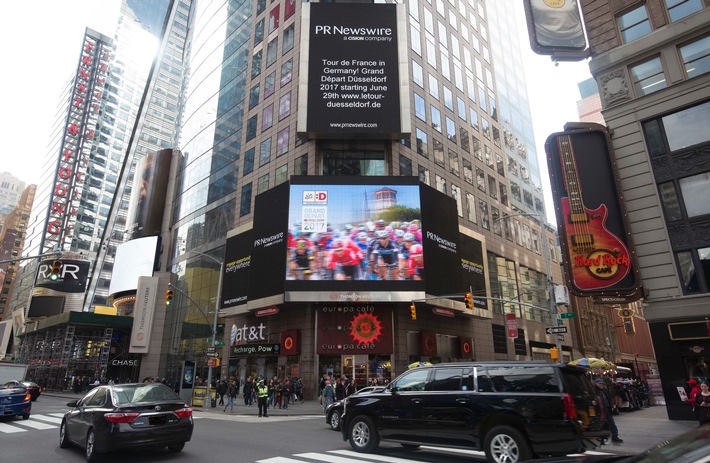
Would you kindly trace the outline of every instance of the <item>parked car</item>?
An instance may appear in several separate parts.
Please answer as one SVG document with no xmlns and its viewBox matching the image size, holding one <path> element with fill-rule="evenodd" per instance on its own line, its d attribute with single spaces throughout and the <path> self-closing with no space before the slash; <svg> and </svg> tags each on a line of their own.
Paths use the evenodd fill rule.
<svg viewBox="0 0 710 463">
<path fill-rule="evenodd" d="M 337 401 L 328 406 L 325 411 L 326 417 L 326 423 L 328 423 L 333 430 L 338 431 L 340 430 L 340 419 L 343 410 L 344 398 L 343 400 Z M 384 390 L 385 386 L 367 386 L 353 393 L 358 395 L 367 394 Z"/>
<path fill-rule="evenodd" d="M 705 425 L 658 444 L 636 455 L 574 455 L 536 460 L 535 463 L 659 463 L 706 463 L 710 454 L 710 425 Z"/>
<path fill-rule="evenodd" d="M 193 410 L 183 400 L 168 387 L 160 383 L 139 383 L 98 386 L 89 391 L 83 398 L 71 401 L 66 405 L 72 408 L 64 415 L 60 427 L 60 447 L 65 448 L 76 445 L 85 449 L 86 459 L 90 462 L 96 461 L 101 453 L 124 449 L 167 446 L 170 451 L 179 452 L 191 438 L 193 430 Z"/>
<path fill-rule="evenodd" d="M 29 392 L 31 396 L 31 401 L 36 401 L 41 393 L 42 389 L 39 385 L 31 381 L 17 381 L 13 380 L 5 384 L 13 383 L 17 385 L 17 387 L 25 387 Z"/>
<path fill-rule="evenodd" d="M 411 449 L 426 445 L 484 450 L 488 462 L 513 463 L 535 457 L 576 453 L 599 447 L 610 434 L 595 390 L 584 369 L 568 365 L 537 362 L 461 362 L 418 367 L 403 373 L 381 392 L 346 397 L 340 425 L 344 440 L 348 440 L 355 451 L 370 453 L 376 450 L 381 439 L 399 443 Z"/>
<path fill-rule="evenodd" d="M 31 396 L 27 388 L 15 381 L 10 381 L 0 385 L 0 416 L 7 417 L 22 416 L 23 420 L 29 419 L 31 412 Z"/>
</svg>

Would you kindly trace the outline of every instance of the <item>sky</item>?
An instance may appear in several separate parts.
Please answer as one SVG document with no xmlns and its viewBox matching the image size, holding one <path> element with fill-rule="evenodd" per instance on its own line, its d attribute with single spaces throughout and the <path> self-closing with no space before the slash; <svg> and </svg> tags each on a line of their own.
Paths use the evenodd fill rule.
<svg viewBox="0 0 710 463">
<path fill-rule="evenodd" d="M 0 75 L 0 99 L 3 109 L 0 113 L 0 138 L 3 142 L 3 153 L 0 157 L 0 172 L 7 171 L 29 184 L 38 182 L 41 174 L 41 162 L 47 152 L 51 133 L 62 88 L 76 69 L 85 28 L 89 27 L 110 37 L 114 35 L 121 0 L 34 0 L 19 2 L 6 2 L 3 6 L 3 24 L 0 28 L 0 55 L 6 64 L 5 72 Z M 530 50 L 523 22 L 521 26 L 522 46 L 529 99 L 534 126 L 537 152 L 540 162 L 548 221 L 555 222 L 545 158 L 544 142 L 551 133 L 561 131 L 566 121 L 578 121 L 576 101 L 580 99 L 577 84 L 590 76 L 587 62 L 554 64 L 549 57 L 536 55 Z"/>
</svg>

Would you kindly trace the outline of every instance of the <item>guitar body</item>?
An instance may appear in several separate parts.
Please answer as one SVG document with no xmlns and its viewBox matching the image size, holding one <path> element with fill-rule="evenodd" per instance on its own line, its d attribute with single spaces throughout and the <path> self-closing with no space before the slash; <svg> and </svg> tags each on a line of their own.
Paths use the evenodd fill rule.
<svg viewBox="0 0 710 463">
<path fill-rule="evenodd" d="M 631 257 L 625 243 L 606 228 L 606 221 L 608 213 L 606 206 L 602 204 L 596 210 L 591 210 L 585 207 L 575 207 L 571 206 L 569 197 L 561 198 L 561 205 L 565 222 L 565 231 L 567 247 L 574 285 L 581 290 L 585 291 L 602 289 L 615 285 L 625 278 L 631 267 Z"/>
</svg>

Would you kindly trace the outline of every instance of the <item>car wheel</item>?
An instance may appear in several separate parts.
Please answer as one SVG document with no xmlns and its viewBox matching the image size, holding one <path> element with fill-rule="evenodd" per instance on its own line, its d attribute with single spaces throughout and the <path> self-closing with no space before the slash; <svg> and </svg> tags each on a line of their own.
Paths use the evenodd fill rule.
<svg viewBox="0 0 710 463">
<path fill-rule="evenodd" d="M 86 459 L 89 463 L 93 463 L 99 460 L 99 455 L 95 447 L 95 433 L 92 427 L 87 433 L 86 442 Z"/>
<path fill-rule="evenodd" d="M 419 444 L 410 444 L 402 443 L 401 445 L 404 449 L 412 451 L 417 450 L 421 447 L 420 446 Z"/>
<path fill-rule="evenodd" d="M 331 428 L 336 431 L 340 430 L 340 413 L 337 409 L 331 413 L 329 420 L 329 423 Z"/>
<path fill-rule="evenodd" d="M 168 446 L 168 450 L 171 452 L 175 452 L 175 453 L 179 452 L 183 450 L 185 446 L 185 442 L 176 442 L 169 445 Z"/>
<path fill-rule="evenodd" d="M 61 421 L 60 430 L 60 439 L 59 444 L 60 448 L 67 448 L 71 447 L 71 443 L 68 436 L 66 420 Z"/>
<path fill-rule="evenodd" d="M 379 436 L 372 420 L 372 419 L 366 416 L 358 416 L 353 419 L 349 427 L 349 441 L 352 448 L 358 452 L 367 453 L 373 452 L 379 446 Z"/>
<path fill-rule="evenodd" d="M 497 426 L 490 430 L 486 435 L 484 447 L 486 456 L 488 462 L 501 463 L 516 463 L 520 461 L 528 460 L 532 458 L 532 453 L 528 442 L 521 432 L 511 426 Z"/>
<path fill-rule="evenodd" d="M 29 413 L 27 414 L 23 414 L 22 417 L 23 420 L 28 420 L 30 418 L 30 414 Z"/>
</svg>

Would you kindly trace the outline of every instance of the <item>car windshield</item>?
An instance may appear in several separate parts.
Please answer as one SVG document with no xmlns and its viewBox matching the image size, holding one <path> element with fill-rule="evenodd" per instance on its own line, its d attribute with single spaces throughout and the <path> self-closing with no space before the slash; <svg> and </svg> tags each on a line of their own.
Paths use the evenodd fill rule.
<svg viewBox="0 0 710 463">
<path fill-rule="evenodd" d="M 157 402 L 179 400 L 179 398 L 175 393 L 165 386 L 161 384 L 132 384 L 128 385 L 113 386 L 113 400 L 116 405 L 122 405 L 151 402 Z"/>
<path fill-rule="evenodd" d="M 706 426 L 681 435 L 667 441 L 662 442 L 638 455 L 625 459 L 624 463 L 640 462 L 645 463 L 664 463 L 678 461 L 682 459 L 686 461 L 696 461 L 702 457 L 706 457 L 710 446 L 710 426 Z M 695 453 L 697 458 L 691 458 Z"/>
</svg>

